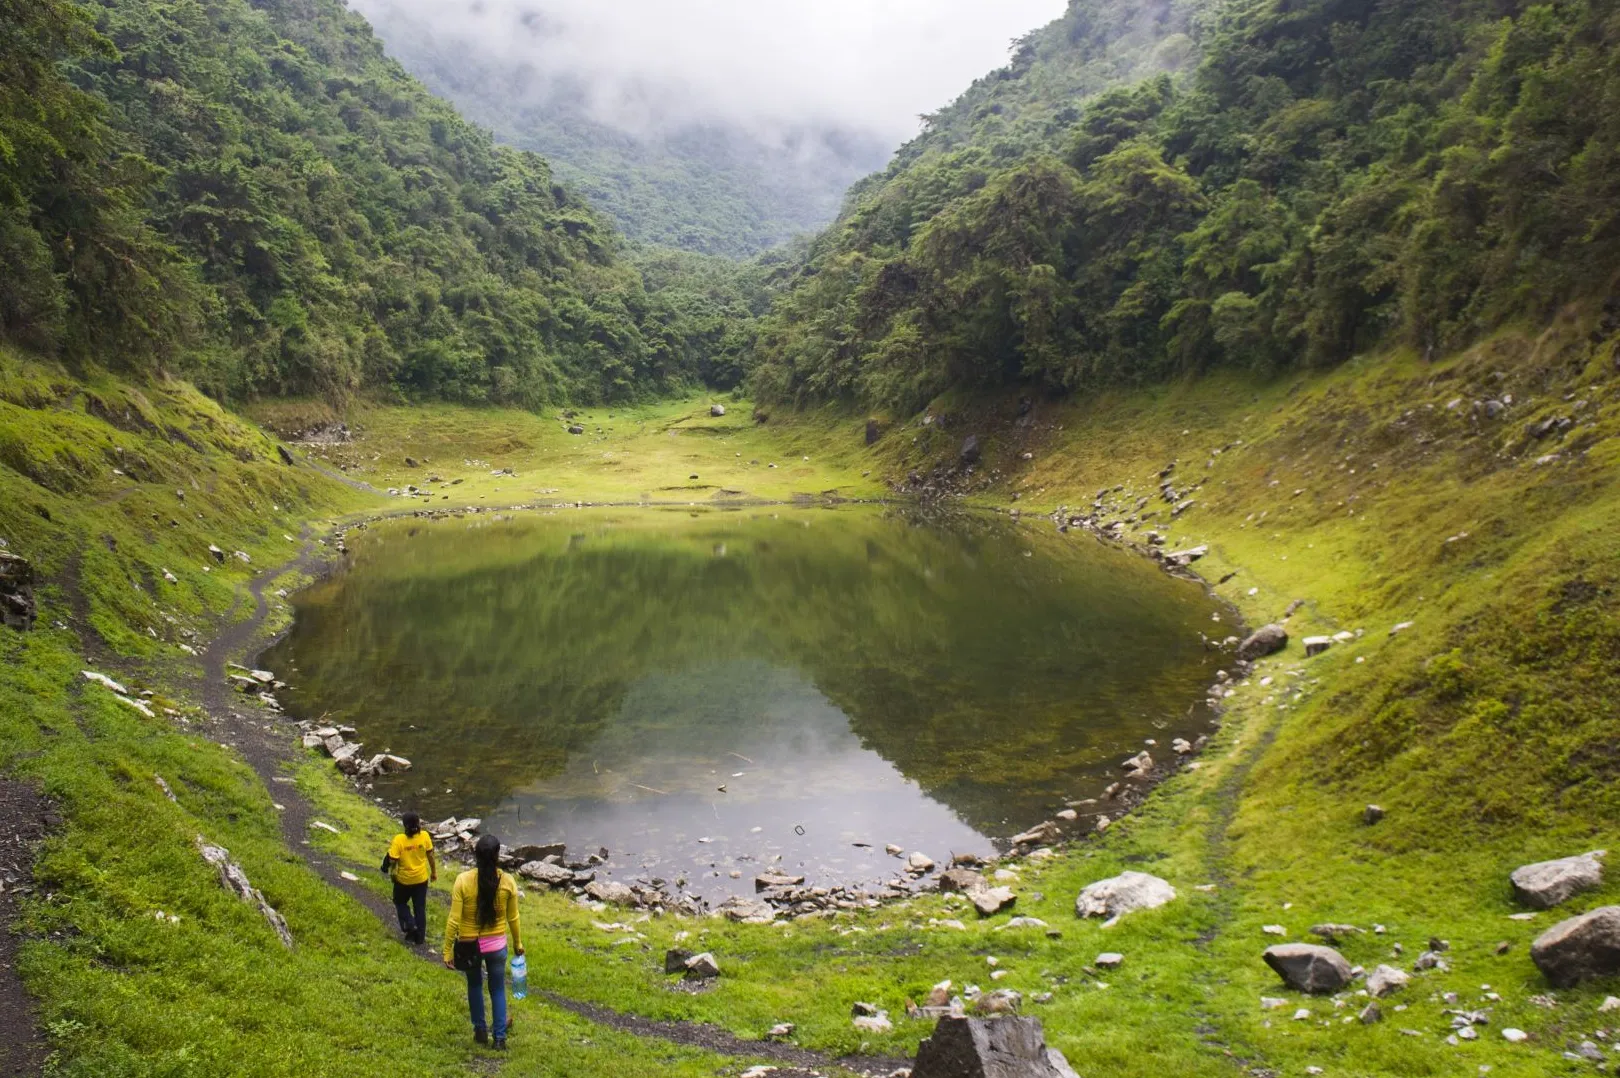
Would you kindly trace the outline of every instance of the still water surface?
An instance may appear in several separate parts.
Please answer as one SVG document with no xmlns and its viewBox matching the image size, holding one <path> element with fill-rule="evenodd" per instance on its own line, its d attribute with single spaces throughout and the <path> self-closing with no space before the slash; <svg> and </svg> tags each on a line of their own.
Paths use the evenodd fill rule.
<svg viewBox="0 0 1620 1078">
<path fill-rule="evenodd" d="M 607 846 L 612 878 L 686 879 L 687 889 L 710 898 L 751 891 L 752 876 L 773 864 L 824 884 L 874 883 L 894 876 L 889 842 L 944 860 L 950 852 L 992 853 L 991 842 L 1051 816 L 1065 801 L 1096 796 L 1147 738 L 1195 737 L 1207 727 L 1201 700 L 1218 661 L 1200 642 L 1217 607 L 1202 589 L 1091 539 L 983 515 L 926 516 L 911 508 L 597 510 L 386 522 L 353 537 L 347 569 L 298 595 L 295 629 L 264 661 L 294 686 L 285 698 L 296 715 L 355 725 L 369 752 L 390 751 L 413 760 L 412 771 L 377 781 L 376 794 L 431 818 L 479 816 L 505 843 L 566 840 L 572 856 Z"/>
</svg>

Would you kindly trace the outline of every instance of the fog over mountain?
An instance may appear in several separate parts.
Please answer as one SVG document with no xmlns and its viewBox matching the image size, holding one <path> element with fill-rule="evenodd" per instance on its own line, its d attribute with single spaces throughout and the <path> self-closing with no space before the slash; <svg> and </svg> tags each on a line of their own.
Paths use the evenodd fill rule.
<svg viewBox="0 0 1620 1078">
<path fill-rule="evenodd" d="M 751 253 L 831 220 L 849 183 L 882 166 L 894 148 L 917 131 L 920 115 L 941 107 L 982 72 L 1005 63 L 1010 41 L 1063 12 L 1064 0 L 823 0 L 815 4 L 762 0 L 355 0 L 396 58 L 502 139 L 550 156 L 561 174 L 637 239 L 730 255 Z"/>
</svg>

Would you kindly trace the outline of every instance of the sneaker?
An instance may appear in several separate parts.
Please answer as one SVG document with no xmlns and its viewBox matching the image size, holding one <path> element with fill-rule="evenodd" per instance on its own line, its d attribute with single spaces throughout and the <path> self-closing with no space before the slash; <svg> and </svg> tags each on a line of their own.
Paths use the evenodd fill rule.
<svg viewBox="0 0 1620 1078">
<path fill-rule="evenodd" d="M 507 1041 L 505 1037 L 497 1037 L 494 1042 L 494 1050 L 499 1051 L 507 1051 Z"/>
<path fill-rule="evenodd" d="M 484 1045 L 489 1043 L 489 1037 L 487 1031 L 483 1030 L 475 1030 L 474 1035 L 475 1044 Z"/>
</svg>

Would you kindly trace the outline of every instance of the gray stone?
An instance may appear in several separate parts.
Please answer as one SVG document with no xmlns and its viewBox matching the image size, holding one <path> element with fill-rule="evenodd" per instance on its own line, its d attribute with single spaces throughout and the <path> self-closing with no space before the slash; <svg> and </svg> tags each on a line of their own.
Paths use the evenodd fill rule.
<svg viewBox="0 0 1620 1078">
<path fill-rule="evenodd" d="M 582 435 L 585 433 L 585 429 L 582 425 L 575 423 L 577 424 L 572 424 L 567 428 L 567 432 L 571 435 Z"/>
<path fill-rule="evenodd" d="M 720 976 L 720 969 L 716 960 L 711 953 L 705 952 L 689 958 L 684 964 L 686 980 L 707 980 Z"/>
<path fill-rule="evenodd" d="M 805 881 L 805 876 L 792 876 L 774 872 L 766 872 L 756 877 L 755 882 L 756 893 L 776 888 L 801 886 Z"/>
<path fill-rule="evenodd" d="M 628 885 L 610 881 L 596 881 L 587 885 L 585 890 L 588 897 L 611 905 L 630 906 L 636 905 L 635 893 Z"/>
<path fill-rule="evenodd" d="M 560 865 L 544 861 L 535 860 L 522 863 L 518 870 L 518 874 L 536 883 L 559 888 L 569 886 L 576 882 L 572 871 Z"/>
<path fill-rule="evenodd" d="M 980 996 L 974 1003 L 973 1009 L 978 1014 L 988 1016 L 1016 1014 L 1022 1005 L 1023 999 L 1021 993 L 1011 989 L 996 989 Z"/>
<path fill-rule="evenodd" d="M 720 404 L 713 404 L 710 409 L 710 416 L 718 418 L 726 415 L 726 410 L 724 406 Z"/>
<path fill-rule="evenodd" d="M 949 869 L 939 875 L 938 887 L 943 892 L 955 892 L 968 893 L 988 886 L 984 877 L 979 873 L 971 869 L 958 867 Z"/>
<path fill-rule="evenodd" d="M 726 919 L 738 922 L 767 922 L 774 919 L 776 912 L 770 904 L 761 900 L 743 898 L 739 896 L 728 900 L 714 911 Z"/>
<path fill-rule="evenodd" d="M 959 452 L 959 458 L 964 465 L 971 465 L 976 463 L 980 460 L 982 453 L 977 435 L 969 435 L 964 441 Z"/>
<path fill-rule="evenodd" d="M 1127 871 L 1117 876 L 1092 883 L 1082 890 L 1076 900 L 1076 915 L 1083 917 L 1115 917 L 1135 911 L 1156 908 L 1176 899 L 1176 892 L 1167 881 L 1149 874 L 1133 871 Z"/>
<path fill-rule="evenodd" d="M 1316 994 L 1329 994 L 1340 990 L 1350 983 L 1352 976 L 1352 967 L 1336 950 L 1323 946 L 1307 944 L 1285 944 L 1268 948 L 1263 955 L 1264 960 L 1291 987 L 1299 991 Z"/>
<path fill-rule="evenodd" d="M 1383 998 L 1402 990 L 1409 984 L 1410 977 L 1406 972 L 1382 963 L 1368 975 L 1366 985 L 1369 995 L 1375 998 Z"/>
<path fill-rule="evenodd" d="M 1620 975 L 1620 906 L 1606 906 L 1556 924 L 1540 936 L 1531 946 L 1531 957 L 1548 981 L 1558 988 L 1572 987 L 1589 979 Z"/>
<path fill-rule="evenodd" d="M 1094 961 L 1094 965 L 1099 969 L 1110 970 L 1119 968 L 1123 965 L 1124 957 L 1121 953 L 1106 952 L 1098 955 Z"/>
<path fill-rule="evenodd" d="M 287 923 L 280 913 L 269 904 L 262 892 L 253 887 L 245 872 L 240 865 L 230 859 L 228 849 L 210 844 L 200 835 L 195 837 L 195 844 L 204 860 L 217 869 L 222 886 L 242 900 L 256 907 L 275 932 L 285 947 L 292 948 L 294 941 Z"/>
<path fill-rule="evenodd" d="M 921 1043 L 911 1073 L 911 1078 L 1078 1078 L 1061 1053 L 1045 1044 L 1043 1027 L 1038 1019 L 1018 1017 L 988 1019 L 948 1016 L 940 1019 L 933 1034 Z"/>
<path fill-rule="evenodd" d="M 1540 909 L 1550 909 L 1562 903 L 1577 893 L 1601 886 L 1603 877 L 1602 861 L 1607 851 L 1597 850 L 1577 856 L 1522 866 L 1514 871 L 1510 877 L 1516 897 L 1523 904 Z"/>
<path fill-rule="evenodd" d="M 1261 627 L 1240 643 L 1237 652 L 1237 658 L 1246 661 L 1252 661 L 1268 656 L 1284 649 L 1289 639 L 1286 629 L 1280 624 L 1275 623 Z"/>
<path fill-rule="evenodd" d="M 1304 638 L 1303 645 L 1307 657 L 1313 657 L 1323 653 L 1330 649 L 1334 644 L 1333 638 L 1328 636 L 1312 636 Z"/>
<path fill-rule="evenodd" d="M 675 948 L 667 951 L 664 962 L 664 974 L 671 974 L 684 973 L 687 968 L 687 962 L 694 957 L 693 953 L 683 949 Z"/>
<path fill-rule="evenodd" d="M 968 897 L 980 915 L 986 917 L 995 915 L 1014 905 L 1016 901 L 1016 896 L 1009 887 L 983 887 L 968 893 Z"/>
<path fill-rule="evenodd" d="M 1365 808 L 1363 814 L 1363 822 L 1367 825 L 1373 825 L 1383 820 L 1386 815 L 1385 809 L 1378 805 L 1374 804 L 1368 804 Z"/>
<path fill-rule="evenodd" d="M 526 844 L 510 848 L 505 854 L 513 863 L 522 864 L 533 861 L 543 861 L 551 857 L 562 858 L 566 852 L 565 842 Z"/>
<path fill-rule="evenodd" d="M 1060 840 L 1062 836 L 1062 831 L 1056 823 L 1051 821 L 1046 821 L 1028 830 L 1012 837 L 1011 842 L 1015 845 L 1036 845 L 1054 842 Z"/>
</svg>

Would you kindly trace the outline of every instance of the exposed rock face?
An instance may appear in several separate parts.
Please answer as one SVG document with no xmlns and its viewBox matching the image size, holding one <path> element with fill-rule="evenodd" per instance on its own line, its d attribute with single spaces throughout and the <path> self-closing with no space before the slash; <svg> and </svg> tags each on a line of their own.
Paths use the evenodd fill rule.
<svg viewBox="0 0 1620 1078">
<path fill-rule="evenodd" d="M 1329 994 L 1340 990 L 1350 983 L 1352 976 L 1352 967 L 1336 950 L 1324 946 L 1305 944 L 1284 944 L 1269 948 L 1263 953 L 1264 960 L 1291 987 L 1299 991 L 1316 994 Z"/>
<path fill-rule="evenodd" d="M 1620 906 L 1607 906 L 1561 922 L 1546 931 L 1532 944 L 1531 957 L 1546 978 L 1557 988 L 1571 987 L 1589 979 L 1620 975 Z"/>
<path fill-rule="evenodd" d="M 1118 876 L 1095 882 L 1082 890 L 1076 900 L 1076 913 L 1082 917 L 1114 917 L 1138 910 L 1157 908 L 1175 899 L 1176 893 L 1166 880 L 1145 873 L 1128 871 Z"/>
<path fill-rule="evenodd" d="M 1078 1078 L 1059 1051 L 1045 1046 L 1043 1029 L 1039 1019 L 1009 1017 L 990 1019 L 945 1017 L 940 1019 L 933 1034 L 921 1043 L 911 1074 L 912 1078 Z"/>
<path fill-rule="evenodd" d="M 1366 984 L 1369 995 L 1378 998 L 1386 997 L 1405 988 L 1410 980 L 1409 975 L 1403 971 L 1387 965 L 1380 965 L 1368 975 Z"/>
<path fill-rule="evenodd" d="M 290 949 L 293 945 L 293 938 L 284 918 L 267 901 L 259 890 L 253 887 L 241 866 L 230 860 L 229 853 L 225 848 L 209 844 L 200 834 L 195 838 L 195 843 L 202 857 L 217 868 L 223 886 L 244 901 L 256 907 L 275 931 L 284 945 Z"/>
<path fill-rule="evenodd" d="M 1271 655 L 1285 648 L 1289 638 L 1286 629 L 1280 624 L 1270 624 L 1260 628 L 1240 643 L 1236 656 L 1243 661 L 1253 661 Z"/>
<path fill-rule="evenodd" d="M 1523 904 L 1540 909 L 1551 909 L 1576 894 L 1602 885 L 1603 873 L 1602 859 L 1607 852 L 1599 850 L 1572 857 L 1522 866 L 1513 872 L 1510 876 L 1516 898 Z"/>
</svg>

